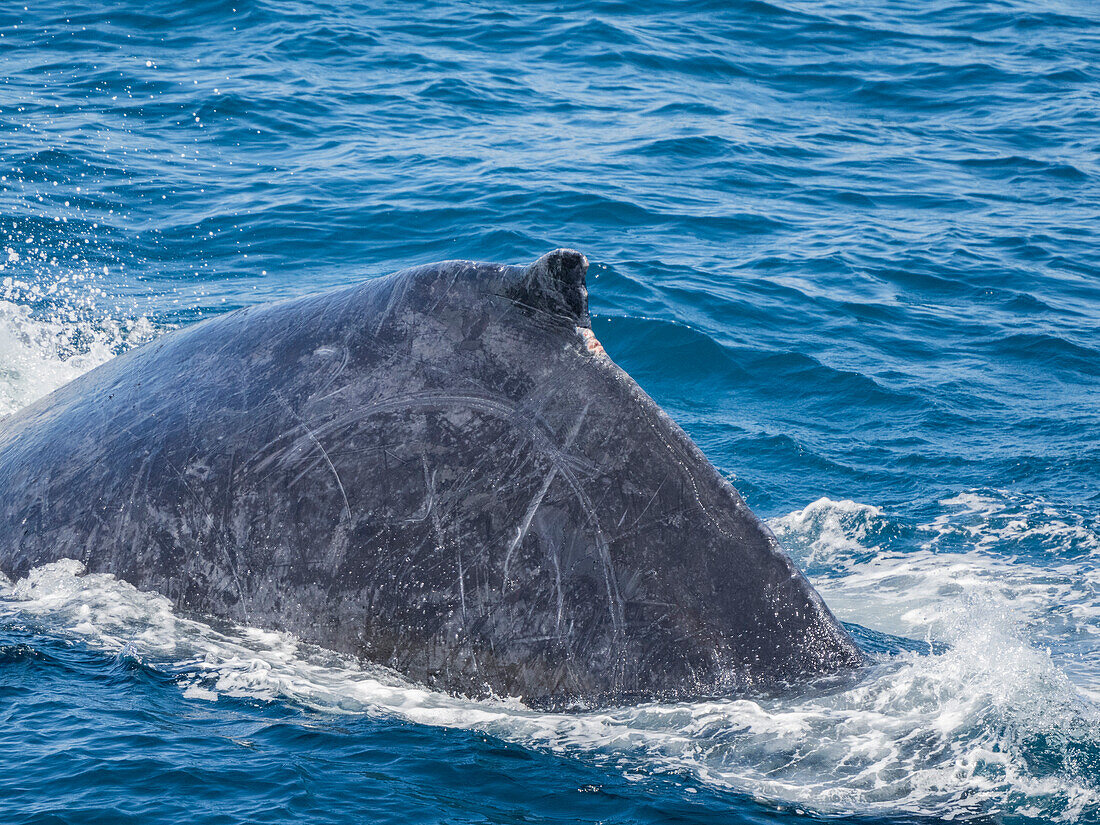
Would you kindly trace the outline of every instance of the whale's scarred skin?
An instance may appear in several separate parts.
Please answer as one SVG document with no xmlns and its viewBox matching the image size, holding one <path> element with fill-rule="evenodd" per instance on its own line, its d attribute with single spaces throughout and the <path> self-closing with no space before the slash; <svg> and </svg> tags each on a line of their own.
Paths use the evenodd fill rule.
<svg viewBox="0 0 1100 825">
<path fill-rule="evenodd" d="M 117 357 L 0 423 L 0 570 L 14 579 L 43 564 L 67 557 L 168 597 L 185 612 L 290 632 L 309 642 L 383 664 L 434 688 L 472 696 L 517 696 L 533 706 L 561 708 L 702 697 L 773 686 L 858 665 L 862 654 L 766 528 L 678 426 L 607 355 L 590 331 L 583 255 L 559 249 L 527 267 L 455 262 L 432 265 L 309 297 L 240 310 L 184 328 Z"/>
</svg>

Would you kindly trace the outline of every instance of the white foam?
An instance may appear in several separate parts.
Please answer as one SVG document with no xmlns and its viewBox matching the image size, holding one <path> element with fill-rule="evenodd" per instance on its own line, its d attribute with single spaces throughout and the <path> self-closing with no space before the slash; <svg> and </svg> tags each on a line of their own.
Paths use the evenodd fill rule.
<svg viewBox="0 0 1100 825">
<path fill-rule="evenodd" d="M 978 550 L 996 549 L 1003 556 L 1006 550 L 1026 542 L 1030 553 L 1045 551 L 1061 556 L 1084 554 L 1100 555 L 1100 523 L 1095 512 L 1068 512 L 1042 499 L 1000 491 L 966 491 L 938 502 L 945 512 L 920 528 L 928 537 L 924 544 L 925 548 L 936 548 L 953 543 L 963 542 Z"/>
<path fill-rule="evenodd" d="M 151 337 L 152 327 L 145 318 L 130 322 L 119 322 L 109 318 L 76 320 L 35 316 L 27 305 L 0 299 L 0 417 L 10 414 L 43 396 L 88 370 L 110 359 L 118 351 Z"/>
<path fill-rule="evenodd" d="M 421 724 L 473 729 L 528 746 L 564 753 L 578 753 L 634 773 L 693 774 L 702 782 L 829 813 L 873 811 L 951 816 L 1006 813 L 1026 805 L 1052 819 L 1078 820 L 1100 814 L 1100 799 L 1091 779 L 1073 774 L 1072 748 L 1100 748 L 1100 717 L 1095 704 L 1077 690 L 1046 653 L 1029 645 L 1001 603 L 972 601 L 943 623 L 953 647 L 940 655 L 903 654 L 874 663 L 859 682 L 845 689 L 793 697 L 642 706 L 579 714 L 538 713 L 513 700 L 473 702 L 424 689 L 383 668 L 362 666 L 352 659 L 303 645 L 289 635 L 243 627 L 221 633 L 202 623 L 177 617 L 164 597 L 140 592 L 108 575 L 84 575 L 79 564 L 69 561 L 38 567 L 26 579 L 0 587 L 0 618 L 18 617 L 109 651 L 124 650 L 175 675 L 187 697 L 208 701 L 227 696 L 290 700 L 325 711 L 392 715 Z M 1033 771 L 1029 741 L 1059 742 L 1043 759 L 1055 767 L 1045 773 Z"/>
<path fill-rule="evenodd" d="M 1025 500 L 1014 494 L 958 494 L 937 504 L 945 511 L 930 522 L 914 526 L 918 545 L 888 541 L 891 526 L 880 509 L 847 501 L 818 500 L 806 508 L 770 522 L 773 529 L 798 560 L 817 573 L 815 584 L 833 611 L 841 618 L 887 633 L 915 638 L 946 638 L 959 613 L 973 603 L 998 604 L 1015 625 L 1025 628 L 1032 644 L 1053 650 L 1059 664 L 1071 670 L 1080 687 L 1090 692 L 1100 691 L 1100 564 L 1091 550 L 1097 542 L 1097 530 L 1083 515 L 1063 512 L 1042 501 Z M 1050 545 L 1060 543 L 1064 553 L 1053 552 Z M 1032 550 L 1027 560 L 1018 552 Z"/>
<path fill-rule="evenodd" d="M 804 508 L 768 522 L 772 529 L 789 550 L 795 551 L 803 565 L 829 568 L 841 560 L 847 560 L 854 556 L 872 553 L 880 548 L 868 539 L 882 528 L 883 514 L 880 508 L 858 503 L 848 499 L 836 501 L 823 496 Z"/>
</svg>

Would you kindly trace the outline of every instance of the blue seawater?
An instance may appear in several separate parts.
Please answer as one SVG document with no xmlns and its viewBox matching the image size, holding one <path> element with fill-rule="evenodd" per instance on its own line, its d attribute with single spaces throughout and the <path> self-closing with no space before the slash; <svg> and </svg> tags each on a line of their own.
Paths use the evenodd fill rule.
<svg viewBox="0 0 1100 825">
<path fill-rule="evenodd" d="M 0 821 L 5 823 L 550 822 L 1100 822 L 1100 8 L 1093 1 L 709 0 L 693 3 L 572 0 L 518 4 L 269 0 L 116 0 L 100 3 L 25 2 L 0 4 L 0 414 L 7 414 L 126 348 L 203 317 L 450 257 L 526 262 L 557 245 L 587 253 L 594 328 L 607 350 L 694 438 L 770 525 L 875 661 L 856 683 L 789 696 L 611 709 L 572 716 L 534 713 L 516 702 L 459 701 L 259 628 L 210 626 L 175 614 L 161 598 L 62 561 L 0 586 Z"/>
</svg>

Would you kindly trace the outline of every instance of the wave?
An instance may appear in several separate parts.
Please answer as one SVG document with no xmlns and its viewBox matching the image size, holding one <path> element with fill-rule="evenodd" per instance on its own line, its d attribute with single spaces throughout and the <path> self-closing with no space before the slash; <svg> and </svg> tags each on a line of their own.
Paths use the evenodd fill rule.
<svg viewBox="0 0 1100 825">
<path fill-rule="evenodd" d="M 217 702 L 220 697 L 296 703 L 322 713 L 382 715 L 420 724 L 479 731 L 530 748 L 579 757 L 630 772 L 692 776 L 709 787 L 832 815 L 876 813 L 971 818 L 1007 815 L 1075 822 L 1100 816 L 1100 678 L 1094 666 L 1099 577 L 1094 566 L 1073 577 L 1060 564 L 1047 568 L 995 558 L 978 543 L 954 552 L 944 549 L 965 535 L 992 533 L 1011 541 L 1021 532 L 1007 512 L 1022 502 L 988 494 L 964 493 L 940 503 L 945 515 L 917 528 L 926 545 L 907 552 L 889 548 L 901 531 L 880 508 L 825 498 L 770 523 L 811 571 L 815 582 L 839 617 L 877 630 L 946 644 L 893 646 L 852 681 L 818 683 L 795 695 L 615 708 L 578 714 L 550 714 L 531 711 L 514 698 L 474 702 L 425 689 L 388 670 L 303 644 L 286 634 L 245 627 L 216 627 L 176 614 L 166 598 L 139 591 L 107 574 L 88 574 L 73 560 L 37 567 L 27 578 L 0 586 L 0 624 L 34 629 L 113 654 L 122 652 L 172 677 L 188 699 Z M 1057 513 L 1031 529 L 1046 540 L 1066 540 L 1066 518 Z M 1084 538 L 1071 539 L 1093 548 L 1097 534 L 1083 524 Z M 1093 648 L 1079 659 L 1066 658 L 1074 644 Z M 1031 512 L 1045 514 L 1051 507 L 1038 503 Z"/>
<path fill-rule="evenodd" d="M 107 361 L 120 351 L 152 336 L 153 328 L 145 318 L 124 322 L 102 320 L 98 322 L 86 321 L 75 323 L 67 319 L 37 317 L 27 305 L 0 300 L 0 418 L 13 413 L 90 369 Z"/>
<path fill-rule="evenodd" d="M 982 632 L 996 637 L 1000 625 L 1049 655 L 1057 668 L 1072 676 L 1077 691 L 1100 702 L 1100 638 L 1094 630 L 1100 620 L 1100 523 L 1085 514 L 1067 512 L 1043 500 L 997 491 L 966 491 L 936 502 L 938 513 L 931 520 L 908 527 L 891 520 L 880 508 L 825 498 L 769 523 L 774 532 L 814 579 L 825 600 L 839 617 L 884 633 L 952 643 L 976 616 L 995 615 L 995 627 L 984 621 Z"/>
</svg>

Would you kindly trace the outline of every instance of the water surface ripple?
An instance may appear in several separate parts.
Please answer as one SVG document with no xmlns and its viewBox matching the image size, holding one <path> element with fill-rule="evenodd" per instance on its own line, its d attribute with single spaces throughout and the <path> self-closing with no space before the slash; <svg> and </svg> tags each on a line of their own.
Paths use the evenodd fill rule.
<svg viewBox="0 0 1100 825">
<path fill-rule="evenodd" d="M 275 634 L 203 625 L 177 616 L 159 599 L 60 563 L 0 590 L 0 812 L 5 822 L 663 822 L 941 821 L 1100 822 L 1100 151 L 1100 9 L 1085 0 L 734 2 L 383 3 L 257 0 L 76 4 L 47 1 L 0 7 L 0 415 L 8 414 L 117 352 L 202 317 L 450 257 L 525 262 L 558 245 L 586 252 L 595 331 L 609 352 L 683 426 L 764 517 L 876 661 L 860 682 L 792 697 L 622 709 L 566 718 L 436 695 Z"/>
</svg>

